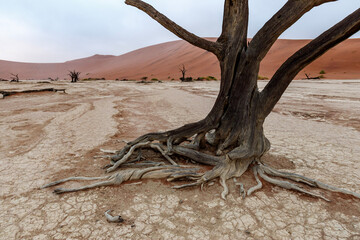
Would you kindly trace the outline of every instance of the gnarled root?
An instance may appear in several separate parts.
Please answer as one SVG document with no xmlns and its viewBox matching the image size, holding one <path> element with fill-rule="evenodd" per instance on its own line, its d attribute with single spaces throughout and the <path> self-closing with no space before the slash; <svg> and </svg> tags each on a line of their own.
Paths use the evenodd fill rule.
<svg viewBox="0 0 360 240">
<path fill-rule="evenodd" d="M 253 167 L 253 171 L 257 184 L 257 185 L 252 187 L 248 189 L 247 194 L 249 196 L 254 192 L 257 190 L 261 189 L 262 187 L 262 183 L 258 177 L 258 166 L 256 165 L 254 166 Z"/>
<path fill-rule="evenodd" d="M 360 194 L 344 189 L 335 187 L 307 177 L 298 174 L 279 171 L 261 163 L 260 167 L 263 172 L 267 174 L 272 176 L 285 178 L 294 181 L 298 182 L 303 183 L 309 186 L 326 190 L 334 192 L 337 192 L 342 193 L 348 195 L 352 195 L 353 197 L 360 198 Z"/>
<path fill-rule="evenodd" d="M 262 169 L 260 167 L 258 172 L 259 174 L 262 178 L 263 179 L 268 182 L 286 189 L 290 189 L 295 190 L 302 193 L 307 194 L 314 197 L 320 198 L 326 201 L 331 201 L 326 198 L 316 193 L 313 193 L 304 189 L 303 189 L 299 186 L 295 184 L 291 183 L 287 181 L 280 180 L 272 178 L 266 175 Z"/>
<path fill-rule="evenodd" d="M 80 180 L 84 180 L 88 181 L 101 179 L 106 181 L 97 182 L 89 185 L 87 185 L 77 188 L 71 188 L 67 189 L 63 188 L 58 188 L 54 190 L 54 193 L 59 194 L 68 192 L 72 192 L 79 191 L 102 186 L 118 185 L 122 183 L 127 181 L 143 179 L 152 178 L 175 178 L 181 173 L 183 178 L 191 174 L 192 179 L 201 177 L 195 172 L 199 169 L 182 166 L 174 166 L 168 165 L 166 166 L 158 166 L 141 169 L 128 169 L 122 170 L 112 175 L 104 177 L 72 177 L 53 182 L 43 186 L 42 188 L 45 188 L 67 182 L 67 181 Z"/>
<path fill-rule="evenodd" d="M 112 175 L 100 177 L 70 177 L 50 183 L 41 188 L 45 188 L 53 186 L 69 181 L 83 181 L 104 180 L 77 188 L 66 189 L 60 188 L 54 190 L 56 194 L 78 191 L 97 187 L 121 184 L 127 181 L 149 178 L 167 178 L 168 181 L 183 180 L 189 180 L 193 182 L 187 184 L 172 186 L 177 189 L 194 186 L 201 186 L 218 177 L 219 181 L 223 188 L 221 198 L 225 199 L 229 191 L 226 181 L 231 178 L 236 178 L 242 176 L 247 169 L 251 166 L 257 184 L 246 191 L 242 183 L 234 183 L 240 186 L 240 193 L 243 198 L 262 188 L 262 183 L 259 176 L 265 181 L 280 187 L 297 191 L 326 201 L 330 201 L 323 196 L 305 189 L 299 185 L 285 180 L 286 179 L 313 187 L 354 196 L 360 199 L 360 194 L 350 191 L 328 185 L 318 181 L 297 174 L 284 172 L 276 170 L 262 163 L 259 158 L 259 153 L 252 152 L 245 146 L 236 147 L 234 150 L 220 156 L 215 156 L 199 150 L 206 144 L 204 141 L 212 140 L 214 134 L 213 129 L 206 133 L 203 131 L 196 135 L 190 144 L 183 144 L 186 135 L 194 132 L 189 126 L 189 132 L 184 135 L 180 134 L 169 136 L 170 131 L 165 133 L 154 133 L 142 136 L 134 141 L 130 142 L 120 151 L 100 150 L 106 153 L 115 153 L 116 155 L 110 158 L 113 159 L 107 167 L 106 173 L 118 171 Z M 176 154 L 187 158 L 194 162 L 214 166 L 211 170 L 203 173 L 196 168 L 190 166 L 178 165 L 170 156 L 170 154 Z M 150 148 L 160 153 L 166 159 L 168 163 L 162 162 L 142 161 L 141 149 Z M 131 156 L 136 152 L 140 152 L 135 160 L 130 160 Z M 268 148 L 261 150 L 265 152 Z M 166 141 L 167 146 L 163 145 Z M 125 167 L 127 169 L 119 169 Z"/>
</svg>

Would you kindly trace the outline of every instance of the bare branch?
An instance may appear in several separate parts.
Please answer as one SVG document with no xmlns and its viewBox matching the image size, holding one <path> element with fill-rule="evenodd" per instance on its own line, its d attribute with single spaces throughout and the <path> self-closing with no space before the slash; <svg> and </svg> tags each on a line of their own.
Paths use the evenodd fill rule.
<svg viewBox="0 0 360 240">
<path fill-rule="evenodd" d="M 290 83 L 299 72 L 305 67 L 325 53 L 327 51 L 360 30 L 360 8 L 354 12 L 337 24 L 306 45 L 290 57 L 277 71 L 261 93 L 261 101 L 264 119 L 269 114 Z"/>
<path fill-rule="evenodd" d="M 288 0 L 286 4 L 270 19 L 265 24 L 257 33 L 253 38 L 250 43 L 249 47 L 253 56 L 257 56 L 260 61 L 264 58 L 272 46 L 282 33 L 290 27 L 302 17 L 305 13 L 309 11 L 314 7 L 322 4 L 328 2 L 335 1 L 337 0 Z"/>
<path fill-rule="evenodd" d="M 188 42 L 193 45 L 213 53 L 217 56 L 219 56 L 221 51 L 221 46 L 219 43 L 206 40 L 206 39 L 199 37 L 192 33 L 181 27 L 161 13 L 159 12 L 153 7 L 151 5 L 140 0 L 125 0 L 125 4 L 133 6 L 141 10 L 147 14 L 171 32 L 180 38 Z"/>
</svg>

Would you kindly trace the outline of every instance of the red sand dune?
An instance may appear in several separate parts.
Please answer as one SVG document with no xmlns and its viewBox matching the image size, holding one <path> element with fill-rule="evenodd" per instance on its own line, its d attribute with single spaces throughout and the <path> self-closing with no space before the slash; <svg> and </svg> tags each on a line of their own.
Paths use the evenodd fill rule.
<svg viewBox="0 0 360 240">
<path fill-rule="evenodd" d="M 63 63 L 25 63 L 5 61 L 0 61 L 0 78 L 9 79 L 11 73 L 18 73 L 21 79 L 43 79 L 60 77 L 60 79 L 67 78 L 68 70 L 76 70 L 81 72 L 81 78 L 85 78 L 94 77 L 110 79 L 139 79 L 145 76 L 149 78 L 168 79 L 179 79 L 181 76 L 179 69 L 183 63 L 188 70 L 187 75 L 196 78 L 210 75 L 220 79 L 220 71 L 217 59 L 211 54 L 193 46 L 183 41 L 174 41 L 151 46 L 133 51 L 123 55 L 118 56 L 106 55 L 96 55 Z M 329 51 L 305 69 L 301 71 L 297 78 L 305 78 L 305 71 L 312 77 L 318 76 L 321 70 L 326 71 L 325 77 L 329 79 L 360 79 L 360 39 L 349 39 Z M 260 70 L 260 75 L 270 78 L 279 66 L 293 53 L 311 40 L 278 40 L 274 45 L 262 63 Z"/>
</svg>

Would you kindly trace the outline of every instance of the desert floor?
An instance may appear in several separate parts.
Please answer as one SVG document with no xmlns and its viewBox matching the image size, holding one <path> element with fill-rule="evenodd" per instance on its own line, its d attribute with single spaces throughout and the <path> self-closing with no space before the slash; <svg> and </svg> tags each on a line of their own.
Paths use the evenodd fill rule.
<svg viewBox="0 0 360 240">
<path fill-rule="evenodd" d="M 217 183 L 208 186 L 202 191 L 197 187 L 180 190 L 172 189 L 170 184 L 163 180 L 149 180 L 119 186 L 99 188 L 82 192 L 59 195 L 52 194 L 52 189 L 38 189 L 42 185 L 54 180 L 71 176 L 99 176 L 104 174 L 102 168 L 109 160 L 94 157 L 100 154 L 99 149 L 120 149 L 123 145 L 122 140 L 130 140 L 150 131 L 166 130 L 203 118 L 211 108 L 219 87 L 219 82 L 180 83 L 176 82 L 141 84 L 113 81 L 82 82 L 72 84 L 65 82 L 39 83 L 28 81 L 18 83 L 0 82 L 0 90 L 16 90 L 52 87 L 57 88 L 66 88 L 66 93 L 17 94 L 0 100 L 0 239 L 206 239 L 360 239 L 360 200 L 340 194 L 320 192 L 330 199 L 330 203 L 263 183 L 265 187 L 243 200 L 234 182 L 229 180 L 230 192 L 225 202 L 220 197 L 222 187 Z M 297 81 L 292 84 L 265 124 L 265 132 L 273 146 L 263 161 L 277 168 L 302 174 L 330 184 L 360 193 L 360 80 L 345 81 L 339 80 Z M 108 208 L 125 219 L 124 223 L 108 223 L 103 215 Z M 252 174 L 248 173 L 239 179 L 248 188 L 256 184 Z M 84 182 L 72 182 L 64 186 L 79 186 Z M 260 82 L 260 89 L 265 82 Z"/>
</svg>

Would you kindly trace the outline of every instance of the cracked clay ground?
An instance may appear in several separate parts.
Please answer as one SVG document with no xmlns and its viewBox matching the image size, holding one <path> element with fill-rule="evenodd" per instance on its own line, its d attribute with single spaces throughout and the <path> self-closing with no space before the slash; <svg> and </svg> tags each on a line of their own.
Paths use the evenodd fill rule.
<svg viewBox="0 0 360 240">
<path fill-rule="evenodd" d="M 51 189 L 37 189 L 42 185 L 51 181 L 70 176 L 97 176 L 103 174 L 102 168 L 108 161 L 94 156 L 99 155 L 99 149 L 119 149 L 124 145 L 119 140 L 130 140 L 149 131 L 167 130 L 204 117 L 214 102 L 219 82 L 182 83 L 154 83 L 149 85 L 111 81 L 101 81 L 72 84 L 60 81 L 49 84 L 32 82 L 13 84 L 0 82 L 0 89 L 7 90 L 54 87 L 67 89 L 66 93 L 21 94 L 0 99 L 0 239 L 225 239 L 360 239 L 360 200 L 339 194 L 320 192 L 330 199 L 330 203 L 264 183 L 264 188 L 256 192 L 252 196 L 242 199 L 233 181 L 229 181 L 230 193 L 226 201 L 220 199 L 221 187 L 217 182 L 207 185 L 203 191 L 196 187 L 180 190 L 171 189 L 171 184 L 161 180 L 149 180 L 112 187 L 103 187 L 83 192 L 66 194 L 59 196 L 53 194 Z M 324 182 L 360 193 L 360 81 L 340 81 L 297 81 L 292 84 L 265 124 L 265 131 L 273 147 L 264 159 L 269 164 L 279 169 L 296 172 Z M 123 224 L 107 223 L 103 213 L 109 209 L 126 220 Z M 248 173 L 239 179 L 248 188 L 255 184 L 252 174 Z M 83 183 L 72 182 L 65 186 L 78 186 Z"/>
</svg>

